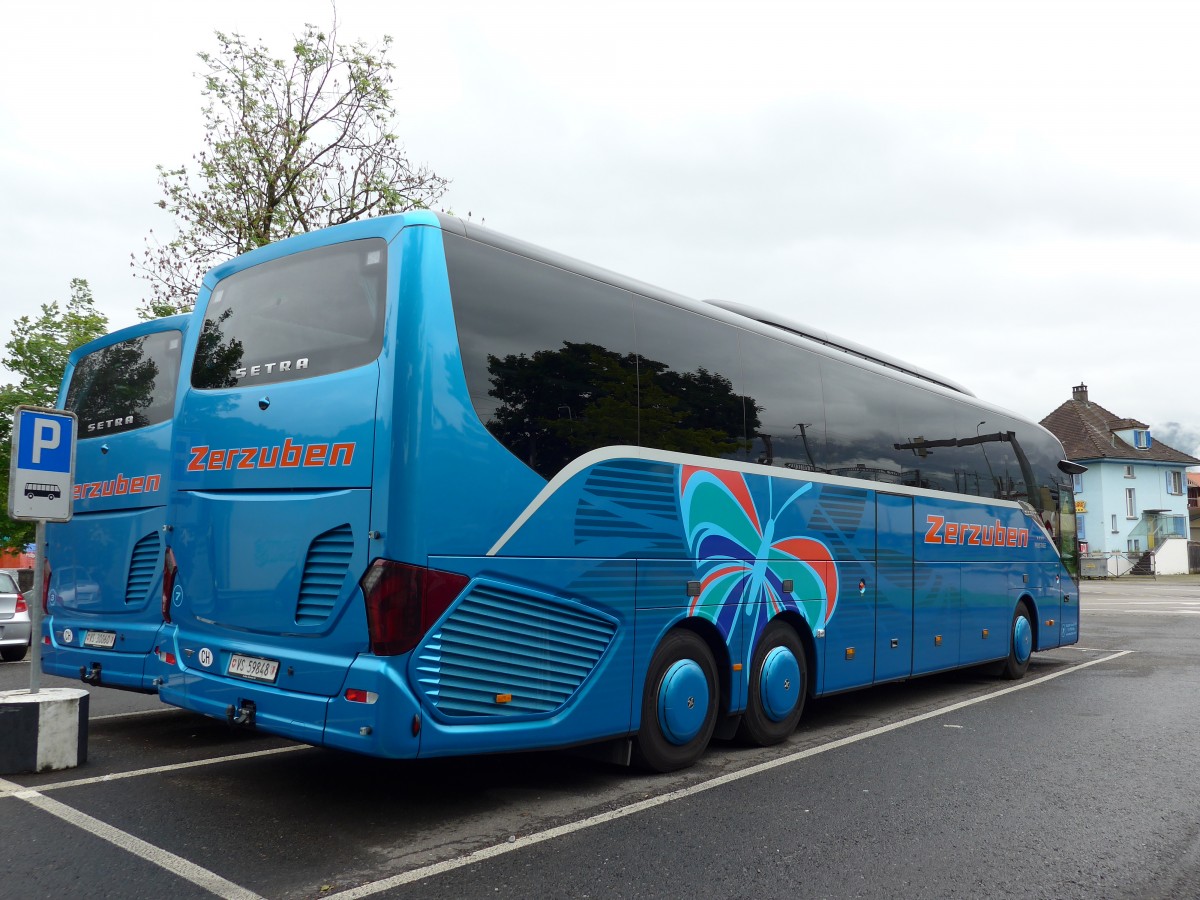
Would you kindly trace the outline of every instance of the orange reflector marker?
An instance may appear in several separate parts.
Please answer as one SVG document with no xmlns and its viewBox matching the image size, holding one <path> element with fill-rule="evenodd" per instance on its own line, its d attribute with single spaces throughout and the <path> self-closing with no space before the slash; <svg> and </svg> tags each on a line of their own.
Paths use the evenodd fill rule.
<svg viewBox="0 0 1200 900">
<path fill-rule="evenodd" d="M 508 703 L 512 701 L 512 694 L 506 693 L 495 695 L 495 702 L 501 704 Z"/>
<path fill-rule="evenodd" d="M 986 639 L 989 635 L 989 630 L 987 629 L 983 629 L 982 632 L 982 638 Z"/>
<path fill-rule="evenodd" d="M 743 671 L 743 663 L 735 663 L 732 667 L 733 671 Z"/>
<path fill-rule="evenodd" d="M 853 660 L 855 657 L 855 648 L 851 647 L 845 649 L 845 659 L 849 660 Z"/>
<path fill-rule="evenodd" d="M 348 688 L 345 693 L 345 699 L 351 702 L 370 704 L 375 703 L 379 697 L 377 693 L 355 688 Z"/>
<path fill-rule="evenodd" d="M 943 640 L 941 635 L 936 635 L 934 638 L 934 642 L 935 646 L 941 646 Z"/>
<path fill-rule="evenodd" d="M 1055 624 L 1055 620 L 1051 619 L 1050 619 L 1046 621 L 1046 625 L 1048 626 L 1052 626 Z"/>
</svg>

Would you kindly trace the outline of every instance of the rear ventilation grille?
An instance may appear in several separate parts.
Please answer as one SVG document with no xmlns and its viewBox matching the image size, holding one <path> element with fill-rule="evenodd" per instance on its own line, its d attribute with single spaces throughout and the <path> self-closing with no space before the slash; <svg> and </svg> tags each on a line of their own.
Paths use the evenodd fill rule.
<svg viewBox="0 0 1200 900">
<path fill-rule="evenodd" d="M 508 587 L 479 583 L 426 640 L 416 660 L 419 687 L 438 710 L 449 716 L 508 716 L 551 713 L 566 703 L 596 666 L 615 635 L 616 623 L 596 612 L 550 598 L 521 593 Z"/>
<path fill-rule="evenodd" d="M 344 582 L 353 552 L 353 534 L 349 524 L 345 524 L 315 537 L 309 548 L 305 563 L 299 594 L 295 619 L 296 623 L 302 625 L 320 624 L 328 619 L 334 608 Z"/>
<path fill-rule="evenodd" d="M 145 601 L 161 568 L 160 556 L 161 542 L 158 531 L 146 535 L 137 542 L 132 552 L 127 581 L 125 599 L 126 605 L 139 604 Z"/>
</svg>

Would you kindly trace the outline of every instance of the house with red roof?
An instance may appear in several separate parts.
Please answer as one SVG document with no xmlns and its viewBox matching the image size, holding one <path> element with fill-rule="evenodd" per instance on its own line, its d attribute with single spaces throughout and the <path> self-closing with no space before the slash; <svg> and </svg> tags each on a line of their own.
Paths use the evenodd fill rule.
<svg viewBox="0 0 1200 900">
<path fill-rule="evenodd" d="M 1200 460 L 1154 439 L 1150 427 L 1140 420 L 1116 415 L 1090 399 L 1085 383 L 1072 388 L 1072 397 L 1040 422 L 1062 442 L 1068 459 L 1088 467 L 1088 471 L 1073 478 L 1084 575 L 1120 575 L 1134 568 L 1147 574 L 1185 574 L 1189 571 L 1187 546 L 1189 535 L 1189 466 L 1200 466 Z"/>
</svg>

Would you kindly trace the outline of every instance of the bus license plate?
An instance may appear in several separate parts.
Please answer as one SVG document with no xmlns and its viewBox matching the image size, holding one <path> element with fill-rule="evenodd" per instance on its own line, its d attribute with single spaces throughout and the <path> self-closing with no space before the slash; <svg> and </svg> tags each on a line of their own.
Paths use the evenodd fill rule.
<svg viewBox="0 0 1200 900">
<path fill-rule="evenodd" d="M 116 632 L 97 631 L 89 630 L 84 637 L 83 643 L 83 647 L 109 649 L 115 646 L 116 638 Z"/>
<path fill-rule="evenodd" d="M 230 659 L 226 674 L 252 680 L 267 682 L 275 682 L 280 662 L 274 660 L 245 656 L 238 654 L 232 654 Z"/>
</svg>

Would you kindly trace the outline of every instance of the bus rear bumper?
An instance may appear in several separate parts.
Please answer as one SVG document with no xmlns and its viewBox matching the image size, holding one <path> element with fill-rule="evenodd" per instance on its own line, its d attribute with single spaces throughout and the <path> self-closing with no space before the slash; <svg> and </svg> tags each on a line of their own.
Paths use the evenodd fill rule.
<svg viewBox="0 0 1200 900">
<path fill-rule="evenodd" d="M 78 680 L 82 673 L 95 673 L 89 683 L 98 686 L 148 693 L 156 692 L 155 674 L 147 663 L 153 656 L 152 647 L 159 630 L 159 625 L 123 625 L 106 627 L 104 623 L 78 625 L 48 617 L 43 626 L 43 634 L 49 636 L 49 644 L 43 643 L 41 650 L 42 669 L 46 674 Z M 81 646 L 90 631 L 114 632 L 116 636 L 113 649 Z"/>
</svg>

